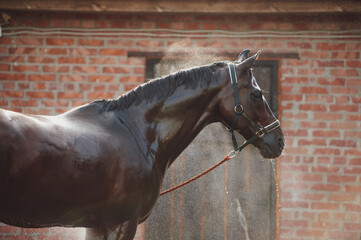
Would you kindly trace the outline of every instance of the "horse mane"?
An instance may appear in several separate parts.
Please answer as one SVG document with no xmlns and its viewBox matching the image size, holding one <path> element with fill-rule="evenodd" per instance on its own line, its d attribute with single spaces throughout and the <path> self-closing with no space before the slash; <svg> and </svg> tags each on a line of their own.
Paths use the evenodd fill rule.
<svg viewBox="0 0 361 240">
<path fill-rule="evenodd" d="M 153 101 L 155 97 L 158 101 L 172 95 L 179 86 L 183 86 L 187 89 L 188 88 L 194 89 L 199 86 L 204 87 L 209 85 L 213 80 L 217 81 L 219 77 L 219 69 L 227 65 L 223 62 L 219 62 L 209 65 L 198 67 L 182 70 L 167 76 L 151 80 L 146 83 L 140 85 L 134 89 L 116 99 L 96 101 L 97 102 L 102 102 L 104 110 L 108 111 L 119 110 L 123 110 L 128 108 L 134 104 L 138 104 L 142 101 L 147 101 L 147 103 Z"/>
</svg>

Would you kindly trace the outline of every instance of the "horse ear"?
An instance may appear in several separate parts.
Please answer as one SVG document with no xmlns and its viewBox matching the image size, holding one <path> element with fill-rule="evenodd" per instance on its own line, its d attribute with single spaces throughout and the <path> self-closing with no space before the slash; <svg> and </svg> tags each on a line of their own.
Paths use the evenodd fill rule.
<svg viewBox="0 0 361 240">
<path fill-rule="evenodd" d="M 257 59 L 261 52 L 260 49 L 256 54 L 248 58 L 241 63 L 242 67 L 246 69 L 247 69 L 251 68 L 254 64 L 254 63 Z"/>
<path fill-rule="evenodd" d="M 247 49 L 243 51 L 239 54 L 237 61 L 236 59 L 236 62 L 241 62 L 247 59 L 248 57 L 248 53 L 249 55 L 250 50 Z"/>
</svg>

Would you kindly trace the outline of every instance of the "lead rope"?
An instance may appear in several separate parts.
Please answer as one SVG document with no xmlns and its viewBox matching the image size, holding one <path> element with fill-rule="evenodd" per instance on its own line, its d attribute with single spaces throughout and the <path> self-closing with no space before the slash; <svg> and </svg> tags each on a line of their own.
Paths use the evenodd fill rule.
<svg viewBox="0 0 361 240">
<path fill-rule="evenodd" d="M 173 191 L 186 185 L 192 182 L 205 175 L 219 166 L 225 162 L 231 159 L 231 157 L 227 155 L 225 158 L 210 168 L 206 170 L 192 178 L 176 186 L 162 192 L 160 195 L 161 196 L 168 193 Z"/>
<path fill-rule="evenodd" d="M 235 150 L 232 150 L 226 157 L 216 164 L 204 171 L 192 178 L 176 186 L 164 191 L 160 193 L 160 197 L 161 196 L 168 193 L 173 191 L 186 185 L 194 181 L 207 174 L 224 163 L 225 162 L 233 158 L 245 147 L 251 143 L 255 140 L 257 140 L 255 138 L 253 139 L 251 138 L 250 140 L 246 141 L 239 147 Z"/>
<path fill-rule="evenodd" d="M 263 135 L 268 133 L 274 130 L 280 126 L 280 124 L 278 120 L 277 120 L 272 123 L 256 132 L 252 137 L 247 140 L 240 146 L 230 152 L 226 157 L 216 164 L 204 171 L 192 178 L 176 186 L 164 191 L 160 193 L 160 196 L 164 195 L 190 183 L 196 180 L 210 172 L 225 162 L 233 158 L 247 146 L 255 141 L 259 138 L 263 137 Z"/>
</svg>

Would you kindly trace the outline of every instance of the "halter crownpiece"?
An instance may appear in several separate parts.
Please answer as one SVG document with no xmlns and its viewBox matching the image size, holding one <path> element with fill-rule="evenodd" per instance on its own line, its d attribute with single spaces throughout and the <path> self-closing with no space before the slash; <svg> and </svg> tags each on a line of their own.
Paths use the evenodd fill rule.
<svg viewBox="0 0 361 240">
<path fill-rule="evenodd" d="M 226 129 L 231 133 L 232 137 L 232 141 L 234 149 L 234 152 L 238 152 L 242 150 L 246 146 L 258 139 L 263 137 L 263 136 L 280 127 L 280 123 L 278 119 L 268 125 L 264 127 L 260 126 L 257 122 L 253 120 L 248 116 L 244 110 L 243 106 L 241 105 L 239 96 L 238 91 L 238 82 L 234 63 L 230 62 L 228 64 L 231 82 L 233 88 L 233 92 L 235 103 L 234 111 L 235 113 L 232 124 L 231 128 Z M 250 125 L 255 130 L 255 134 L 250 138 L 244 142 L 241 146 L 238 146 L 234 132 L 238 122 L 239 116 L 242 116 Z"/>
</svg>

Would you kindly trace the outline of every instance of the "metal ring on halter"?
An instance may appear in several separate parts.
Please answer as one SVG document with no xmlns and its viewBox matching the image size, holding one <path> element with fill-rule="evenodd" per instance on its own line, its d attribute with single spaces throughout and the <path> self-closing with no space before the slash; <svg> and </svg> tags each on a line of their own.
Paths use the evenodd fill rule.
<svg viewBox="0 0 361 240">
<path fill-rule="evenodd" d="M 240 113 L 244 112 L 243 106 L 239 104 L 240 105 L 236 105 L 234 108 L 234 112 L 237 114 L 242 114 Z"/>
<path fill-rule="evenodd" d="M 233 150 L 229 152 L 227 156 L 231 159 L 232 158 L 234 158 L 239 152 L 240 151 Z"/>
</svg>

